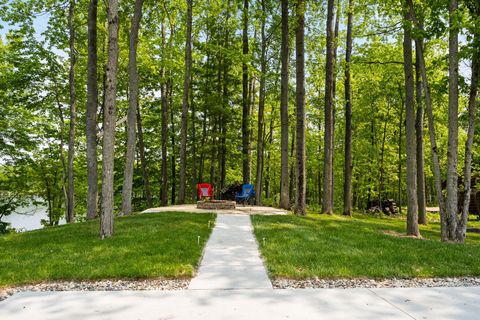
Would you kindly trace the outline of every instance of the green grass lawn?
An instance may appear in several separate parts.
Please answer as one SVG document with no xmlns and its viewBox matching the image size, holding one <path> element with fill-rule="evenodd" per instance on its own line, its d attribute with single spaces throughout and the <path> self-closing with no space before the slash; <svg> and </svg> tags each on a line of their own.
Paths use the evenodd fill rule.
<svg viewBox="0 0 480 320">
<path fill-rule="evenodd" d="M 419 277 L 480 275 L 480 235 L 468 233 L 466 244 L 443 243 L 439 241 L 440 235 L 438 222 L 432 222 L 427 226 L 420 226 L 423 240 L 387 235 L 382 231 L 387 230 L 405 233 L 406 223 L 404 218 L 377 218 L 365 215 L 357 214 L 352 218 L 341 216 L 332 216 L 312 214 L 305 217 L 289 216 L 252 216 L 254 231 L 269 272 L 275 278 L 350 278 L 359 277 L 378 278 L 401 277 Z M 479 222 L 473 222 L 470 226 L 479 227 Z"/>
<path fill-rule="evenodd" d="M 191 277 L 199 262 L 203 249 L 212 229 L 207 227 L 210 219 L 213 223 L 215 216 L 211 214 L 174 213 L 154 213 L 116 218 L 113 237 L 103 240 L 99 240 L 99 221 L 93 221 L 22 233 L 0 236 L 0 287 L 54 280 L 134 279 L 158 277 Z M 196 243 L 200 235 L 200 246 Z"/>
</svg>

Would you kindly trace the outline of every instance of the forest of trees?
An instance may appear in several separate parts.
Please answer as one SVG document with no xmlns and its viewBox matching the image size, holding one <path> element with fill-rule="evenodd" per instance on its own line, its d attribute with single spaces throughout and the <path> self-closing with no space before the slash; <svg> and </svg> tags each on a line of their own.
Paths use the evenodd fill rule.
<svg viewBox="0 0 480 320">
<path fill-rule="evenodd" d="M 364 211 L 373 200 L 393 199 L 407 210 L 407 235 L 420 236 L 418 224 L 426 224 L 426 206 L 439 206 L 442 241 L 465 241 L 472 176 L 480 175 L 480 140 L 475 136 L 480 62 L 480 4 L 475 0 L 422 1 L 410 0 L 383 1 L 361 0 L 168 0 L 107 0 L 0 0 L 0 121 L 0 206 L 6 210 L 22 204 L 30 197 L 46 201 L 50 225 L 55 225 L 63 215 L 68 222 L 99 217 L 101 238 L 113 235 L 114 215 L 126 215 L 149 207 L 195 202 L 197 182 L 213 183 L 217 198 L 222 189 L 233 183 L 253 183 L 256 190 L 256 203 L 291 209 L 298 215 L 305 215 L 307 207 L 318 213 L 351 215 L 356 210 Z"/>
</svg>

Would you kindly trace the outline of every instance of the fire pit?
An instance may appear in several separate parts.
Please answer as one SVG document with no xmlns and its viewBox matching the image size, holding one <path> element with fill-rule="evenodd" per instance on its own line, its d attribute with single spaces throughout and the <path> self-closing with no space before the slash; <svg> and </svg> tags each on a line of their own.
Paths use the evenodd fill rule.
<svg viewBox="0 0 480 320">
<path fill-rule="evenodd" d="M 202 201 L 197 201 L 197 207 L 198 209 L 217 210 L 234 210 L 236 207 L 236 203 L 235 201 L 223 200 L 206 200 Z"/>
</svg>

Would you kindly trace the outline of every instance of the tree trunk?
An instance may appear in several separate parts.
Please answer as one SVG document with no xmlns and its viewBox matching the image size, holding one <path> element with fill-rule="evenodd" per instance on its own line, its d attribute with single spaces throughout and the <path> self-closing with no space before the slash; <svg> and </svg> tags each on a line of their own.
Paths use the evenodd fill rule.
<svg viewBox="0 0 480 320">
<path fill-rule="evenodd" d="M 447 170 L 447 196 L 446 200 L 447 234 L 449 240 L 456 240 L 458 204 L 458 177 L 457 173 L 458 155 L 458 93 L 458 29 L 456 16 L 458 8 L 457 0 L 450 0 L 449 9 L 449 24 L 450 28 L 449 33 L 449 100 L 448 123 L 448 140 L 447 159 L 448 163 Z"/>
<path fill-rule="evenodd" d="M 87 200 L 87 219 L 93 219 L 97 216 L 98 208 L 98 175 L 97 152 L 97 117 L 98 95 L 97 70 L 97 0 L 90 0 L 88 10 L 88 63 L 87 86 L 86 128 L 86 146 L 88 191 Z"/>
<path fill-rule="evenodd" d="M 64 132 L 65 122 L 62 107 L 60 100 L 58 88 L 58 84 L 56 80 L 55 75 L 53 78 L 55 97 L 56 102 L 59 113 L 60 122 L 59 143 L 59 155 L 62 166 L 62 190 L 64 198 L 65 211 L 68 207 L 67 181 L 67 168 L 64 153 Z"/>
<path fill-rule="evenodd" d="M 335 177 L 333 173 L 334 164 L 335 160 L 335 150 L 334 146 L 335 136 L 336 110 L 336 100 L 337 68 L 337 55 L 339 35 L 339 27 L 341 11 L 340 7 L 341 5 L 341 1 L 337 0 L 337 5 L 335 18 L 334 33 L 333 65 L 334 63 L 333 69 L 332 96 L 333 97 L 332 112 L 332 138 L 331 136 L 332 172 L 331 186 L 332 190 L 331 203 L 332 208 L 334 207 L 334 203 Z"/>
<path fill-rule="evenodd" d="M 202 129 L 201 148 L 200 160 L 199 169 L 199 182 L 203 182 L 204 178 L 205 156 L 206 158 L 205 147 L 205 143 L 207 132 L 207 110 L 205 109 L 203 113 Z"/>
<path fill-rule="evenodd" d="M 261 34 L 261 67 L 259 100 L 258 115 L 257 149 L 256 174 L 256 188 L 255 201 L 257 205 L 261 205 L 262 201 L 263 171 L 264 143 L 264 135 L 263 131 L 264 127 L 264 118 L 265 96 L 266 63 L 266 47 L 265 24 L 266 17 L 265 0 L 262 0 L 261 3 L 262 11 Z"/>
<path fill-rule="evenodd" d="M 333 190 L 332 186 L 333 178 L 333 110 L 334 98 L 333 93 L 334 71 L 334 28 L 333 24 L 334 20 L 335 0 L 328 0 L 327 11 L 327 23 L 326 27 L 327 31 L 327 46 L 326 69 L 325 94 L 325 123 L 324 146 L 324 175 L 323 198 L 323 204 L 322 213 L 333 214 Z"/>
<path fill-rule="evenodd" d="M 417 178 L 416 161 L 415 124 L 414 87 L 412 52 L 412 47 L 411 28 L 405 24 L 404 27 L 404 37 L 403 48 L 405 83 L 405 90 L 406 98 L 405 102 L 406 110 L 406 121 L 407 171 L 407 198 L 408 202 L 407 213 L 407 235 L 420 236 L 418 225 L 418 210 L 417 189 L 416 176 Z M 412 21 L 410 10 L 406 9 L 404 14 L 407 21 Z"/>
<path fill-rule="evenodd" d="M 398 197 L 399 213 L 401 216 L 402 212 L 402 141 L 403 135 L 402 137 L 403 117 L 403 111 L 405 104 L 401 87 L 399 89 L 399 93 L 401 101 L 401 105 L 399 123 L 399 128 L 398 149 Z"/>
<path fill-rule="evenodd" d="M 75 0 L 70 0 L 68 21 L 69 29 L 69 58 L 70 62 L 69 77 L 70 111 L 70 122 L 68 148 L 68 177 L 67 196 L 68 200 L 67 202 L 66 219 L 67 223 L 71 223 L 75 221 L 74 206 L 74 164 L 73 164 L 75 152 L 75 138 L 76 116 L 76 101 L 75 78 L 75 66 L 76 62 L 75 43 L 75 24 L 74 20 L 75 6 Z"/>
<path fill-rule="evenodd" d="M 243 46 L 242 81 L 243 84 L 242 89 L 242 154 L 243 176 L 243 183 L 250 183 L 251 168 L 249 158 L 249 138 L 250 140 L 249 131 L 250 111 L 248 89 L 248 83 L 249 85 L 248 77 L 247 56 L 249 52 L 248 39 L 248 20 L 249 0 L 244 0 L 244 4 L 242 16 L 243 24 Z"/>
<path fill-rule="evenodd" d="M 169 73 L 168 81 L 167 85 L 168 109 L 170 109 L 171 144 L 172 148 L 171 164 L 171 176 L 172 180 L 171 187 L 171 205 L 174 205 L 176 201 L 176 157 L 175 152 L 176 148 L 175 141 L 175 129 L 174 114 L 172 105 L 173 95 L 173 81 L 171 78 L 171 74 Z"/>
<path fill-rule="evenodd" d="M 419 55 L 420 51 L 416 49 L 416 66 L 415 70 L 416 86 L 416 102 L 417 106 L 416 125 L 416 142 L 417 152 L 416 156 L 417 168 L 417 187 L 418 209 L 418 223 L 425 225 L 427 224 L 426 211 L 425 184 L 424 159 L 425 155 L 424 151 L 423 130 L 423 126 L 424 112 L 422 100 L 422 87 L 421 74 L 419 64 Z M 422 46 L 423 42 L 419 42 Z"/>
<path fill-rule="evenodd" d="M 138 36 L 142 14 L 143 0 L 136 0 L 135 7 L 132 19 L 131 28 L 129 39 L 129 62 L 128 66 L 129 80 L 129 104 L 127 116 L 127 138 L 123 186 L 122 193 L 122 207 L 120 215 L 129 215 L 132 211 L 132 190 L 135 155 L 136 129 L 138 101 L 138 82 L 137 59 L 137 52 Z"/>
<path fill-rule="evenodd" d="M 223 84 L 222 93 L 222 116 L 221 127 L 221 142 L 220 140 L 221 148 L 220 171 L 220 190 L 225 187 L 226 173 L 226 167 L 227 149 L 226 145 L 227 125 L 227 118 L 229 95 L 228 87 L 229 71 L 229 61 L 225 55 L 222 61 L 222 86 Z M 229 48 L 229 28 L 228 28 L 230 16 L 230 11 L 227 9 L 226 12 L 225 23 L 224 48 L 227 49 Z M 230 7 L 230 0 L 227 3 L 227 8 Z"/>
<path fill-rule="evenodd" d="M 162 174 L 161 197 L 161 205 L 166 206 L 168 202 L 168 156 L 167 152 L 168 134 L 168 100 L 166 87 L 167 85 L 165 69 L 165 66 L 162 65 L 160 73 L 162 78 L 162 82 L 160 86 L 161 94 L 161 138 L 162 148 L 161 146 L 162 154 L 161 170 Z M 162 20 L 161 30 L 161 34 L 162 40 L 161 45 L 162 55 L 166 54 L 165 53 L 165 36 L 164 23 Z"/>
<path fill-rule="evenodd" d="M 289 124 L 288 113 L 288 93 L 289 71 L 289 37 L 288 14 L 289 16 L 288 7 L 288 0 L 281 0 L 282 14 L 282 30 L 281 53 L 281 102 L 280 106 L 281 120 L 281 161 L 280 196 L 280 207 L 286 209 L 290 208 L 289 191 L 289 182 L 288 137 Z"/>
<path fill-rule="evenodd" d="M 469 120 L 464 163 L 464 198 L 462 206 L 461 218 L 460 219 L 457 228 L 457 242 L 464 242 L 466 236 L 466 232 L 468 220 L 469 208 L 471 192 L 471 178 L 473 143 L 475 128 L 475 120 L 477 105 L 478 92 L 480 69 L 480 54 L 478 44 L 480 40 L 478 32 L 474 37 L 473 43 L 475 44 L 474 52 L 472 56 L 472 64 L 471 69 L 472 71 L 470 89 L 468 108 Z M 477 6 L 477 17 L 480 17 L 480 6 Z"/>
<path fill-rule="evenodd" d="M 187 123 L 189 94 L 191 77 L 192 57 L 192 4 L 193 0 L 187 0 L 187 29 L 185 51 L 185 69 L 183 93 L 182 113 L 181 120 L 181 137 L 180 160 L 180 176 L 179 197 L 178 202 L 182 205 L 185 201 L 186 177 L 186 159 L 187 137 Z"/>
<path fill-rule="evenodd" d="M 306 177 L 305 173 L 306 159 L 305 141 L 306 137 L 305 89 L 305 63 L 304 59 L 305 55 L 304 44 L 304 20 L 306 5 L 304 0 L 298 0 L 297 7 L 296 45 L 296 186 L 295 209 L 295 214 L 300 215 L 306 215 Z"/>
<path fill-rule="evenodd" d="M 293 200 L 295 199 L 295 197 L 294 193 L 296 188 L 295 187 L 295 182 L 296 172 L 295 167 L 296 163 L 295 156 L 296 158 L 295 150 L 296 136 L 296 132 L 295 128 L 292 128 L 292 136 L 290 148 L 290 167 L 289 171 L 290 175 L 289 180 L 289 198 Z"/>
<path fill-rule="evenodd" d="M 195 187 L 198 183 L 197 171 L 196 144 L 196 125 L 195 127 L 196 119 L 196 111 L 194 102 L 193 89 L 193 78 L 191 74 L 190 85 L 190 102 L 191 110 L 192 132 L 192 137 L 191 135 L 192 143 L 192 179 L 191 198 L 193 202 L 196 200 L 196 189 Z"/>
<path fill-rule="evenodd" d="M 442 192 L 441 177 L 440 164 L 436 139 L 432 104 L 430 92 L 430 88 L 427 76 L 424 57 L 423 48 L 419 39 L 415 39 L 416 48 L 419 52 L 418 61 L 422 78 L 423 89 L 425 97 L 425 104 L 428 121 L 429 133 L 429 138 L 431 147 L 432 161 L 437 199 L 440 209 L 441 231 L 442 241 L 448 241 L 447 231 L 447 221 L 445 204 L 445 200 Z M 410 17 L 412 17 L 416 27 L 422 30 L 420 25 L 415 17 L 413 2 L 412 0 L 407 0 L 410 12 Z"/>
<path fill-rule="evenodd" d="M 216 146 L 217 140 L 216 135 L 217 137 L 217 120 L 215 116 L 214 119 L 214 124 L 212 129 L 211 132 L 212 141 L 210 145 L 211 147 L 211 155 L 210 176 L 210 182 L 211 184 L 215 184 L 215 161 L 217 157 L 217 152 Z"/>
<path fill-rule="evenodd" d="M 103 152 L 102 179 L 103 177 L 102 190 L 102 212 L 100 224 L 100 235 L 102 239 L 113 235 L 113 229 L 114 217 L 113 213 L 114 207 L 114 158 L 115 136 L 116 111 L 117 78 L 118 56 L 119 52 L 118 41 L 119 22 L 118 9 L 118 0 L 109 0 L 107 9 L 108 27 L 108 57 L 106 77 L 105 104 L 104 115 Z"/>
<path fill-rule="evenodd" d="M 270 149 L 272 145 L 273 141 L 273 117 L 271 114 L 270 118 L 269 131 L 268 139 L 269 147 L 267 150 L 267 165 L 266 170 L 265 189 L 266 197 L 268 200 L 271 196 L 271 183 L 272 185 L 271 178 L 271 153 Z"/>
<path fill-rule="evenodd" d="M 344 82 L 345 91 L 345 145 L 344 190 L 344 215 L 352 216 L 352 139 L 352 117 L 351 74 L 352 35 L 353 21 L 354 0 L 349 0 L 348 9 L 347 31 L 345 64 L 345 84 Z"/>
<path fill-rule="evenodd" d="M 142 173 L 144 185 L 146 201 L 148 208 L 153 208 L 153 203 L 149 178 L 145 153 L 145 147 L 143 137 L 143 132 L 141 116 L 140 108 L 138 106 L 137 111 L 137 119 L 138 141 L 138 147 L 140 155 L 141 165 L 142 169 Z"/>
</svg>

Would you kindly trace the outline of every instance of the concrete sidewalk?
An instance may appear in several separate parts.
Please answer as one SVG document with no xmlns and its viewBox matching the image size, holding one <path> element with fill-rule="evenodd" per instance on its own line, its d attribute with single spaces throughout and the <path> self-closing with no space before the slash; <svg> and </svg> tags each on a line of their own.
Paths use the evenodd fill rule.
<svg viewBox="0 0 480 320">
<path fill-rule="evenodd" d="M 318 319 L 430 319 L 434 320 L 451 319 L 479 319 L 480 309 L 478 298 L 480 294 L 480 287 L 468 288 L 406 288 L 384 289 L 341 289 L 257 290 L 207 290 L 159 291 L 83 292 L 48 292 L 38 293 L 26 292 L 20 293 L 0 303 L 0 319 L 15 320 L 47 319 L 51 320 L 98 319 Z"/>
<path fill-rule="evenodd" d="M 20 292 L 0 303 L 0 320 L 23 320 L 126 319 L 295 319 L 382 319 L 430 319 L 434 320 L 451 319 L 480 319 L 480 287 L 450 288 L 396 288 L 374 289 L 295 289 L 273 290 L 264 268 L 252 230 L 249 215 L 228 215 L 218 214 L 215 228 L 207 244 L 198 274 L 190 283 L 189 290 L 177 291 L 128 291 L 58 292 Z"/>
<path fill-rule="evenodd" d="M 272 289 L 272 285 L 267 275 L 267 273 L 259 254 L 258 247 L 252 232 L 252 227 L 249 216 L 243 215 L 234 215 L 218 214 L 215 227 L 206 245 L 203 258 L 200 265 L 197 276 L 193 278 L 188 289 Z"/>
</svg>

